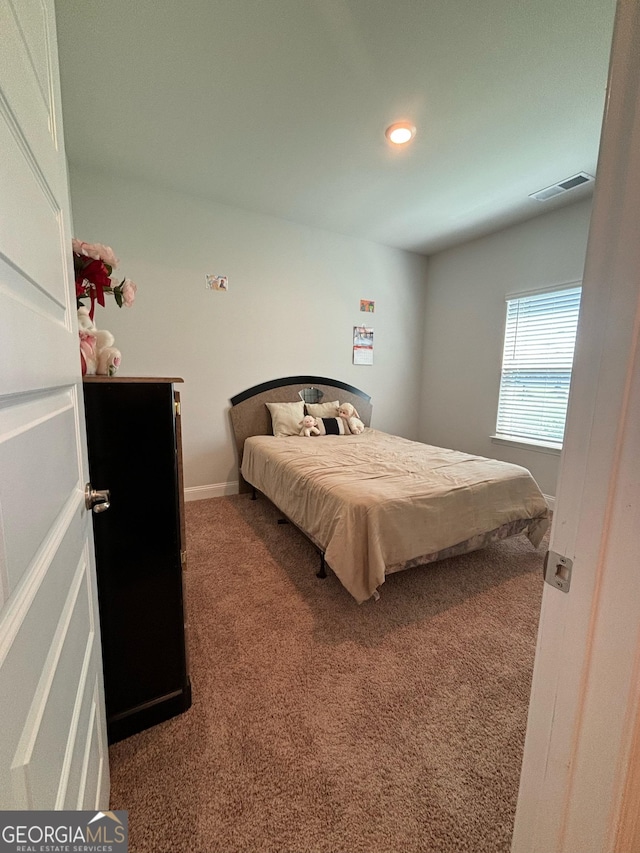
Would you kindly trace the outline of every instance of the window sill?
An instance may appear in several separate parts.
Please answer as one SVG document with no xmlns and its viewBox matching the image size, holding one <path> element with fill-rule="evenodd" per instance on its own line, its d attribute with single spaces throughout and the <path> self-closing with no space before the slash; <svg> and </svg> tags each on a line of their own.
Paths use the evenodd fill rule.
<svg viewBox="0 0 640 853">
<path fill-rule="evenodd" d="M 511 447 L 545 453 L 551 455 L 560 456 L 562 449 L 562 445 L 557 443 L 538 441 L 502 435 L 493 435 L 489 439 L 494 443 Z"/>
</svg>

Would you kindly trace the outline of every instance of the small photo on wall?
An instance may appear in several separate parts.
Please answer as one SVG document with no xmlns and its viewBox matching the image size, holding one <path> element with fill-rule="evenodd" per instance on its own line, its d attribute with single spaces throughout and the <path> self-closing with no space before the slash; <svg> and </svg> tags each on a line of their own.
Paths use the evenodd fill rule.
<svg viewBox="0 0 640 853">
<path fill-rule="evenodd" d="M 365 326 L 356 326 L 353 330 L 353 365 L 373 365 L 373 328 Z"/>
<path fill-rule="evenodd" d="M 360 302 L 360 311 L 365 312 L 374 313 L 375 309 L 375 301 L 371 300 L 361 299 Z"/>
<path fill-rule="evenodd" d="M 206 285 L 207 289 L 222 291 L 228 291 L 228 276 L 211 275 L 207 274 L 206 277 Z"/>
</svg>

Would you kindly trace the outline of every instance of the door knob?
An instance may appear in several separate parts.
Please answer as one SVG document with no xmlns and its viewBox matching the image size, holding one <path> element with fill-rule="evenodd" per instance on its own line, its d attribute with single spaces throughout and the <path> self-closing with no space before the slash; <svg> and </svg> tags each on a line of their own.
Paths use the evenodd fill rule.
<svg viewBox="0 0 640 853">
<path fill-rule="evenodd" d="M 110 508 L 110 494 L 109 490 L 99 490 L 93 489 L 91 483 L 87 483 L 85 489 L 85 505 L 87 510 L 92 509 L 94 513 L 98 514 L 107 510 Z"/>
</svg>

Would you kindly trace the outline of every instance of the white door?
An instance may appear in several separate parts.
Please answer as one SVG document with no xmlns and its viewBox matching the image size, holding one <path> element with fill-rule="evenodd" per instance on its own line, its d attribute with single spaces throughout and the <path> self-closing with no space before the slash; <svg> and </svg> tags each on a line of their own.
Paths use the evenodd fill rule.
<svg viewBox="0 0 640 853">
<path fill-rule="evenodd" d="M 70 214 L 61 117 L 57 50 L 53 0 L 0 0 L 0 639 L 0 809 L 108 808 L 109 788 L 106 734 L 91 519 L 83 504 L 87 466 L 71 251 Z"/>
<path fill-rule="evenodd" d="M 608 92 L 583 285 L 581 318 L 550 550 L 574 560 L 569 594 L 545 585 L 519 799 L 512 849 L 515 853 L 632 853 L 640 852 L 640 3 L 636 0 L 619 0 L 613 41 Z"/>
</svg>

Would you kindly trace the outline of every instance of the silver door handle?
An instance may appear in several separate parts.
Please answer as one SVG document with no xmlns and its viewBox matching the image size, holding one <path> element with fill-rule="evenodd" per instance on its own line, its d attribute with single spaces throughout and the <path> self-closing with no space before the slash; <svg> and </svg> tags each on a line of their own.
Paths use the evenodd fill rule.
<svg viewBox="0 0 640 853">
<path fill-rule="evenodd" d="M 98 514 L 107 510 L 110 508 L 110 494 L 109 490 L 99 490 L 93 489 L 91 483 L 87 483 L 85 489 L 85 505 L 88 510 L 92 509 L 94 513 Z"/>
</svg>

